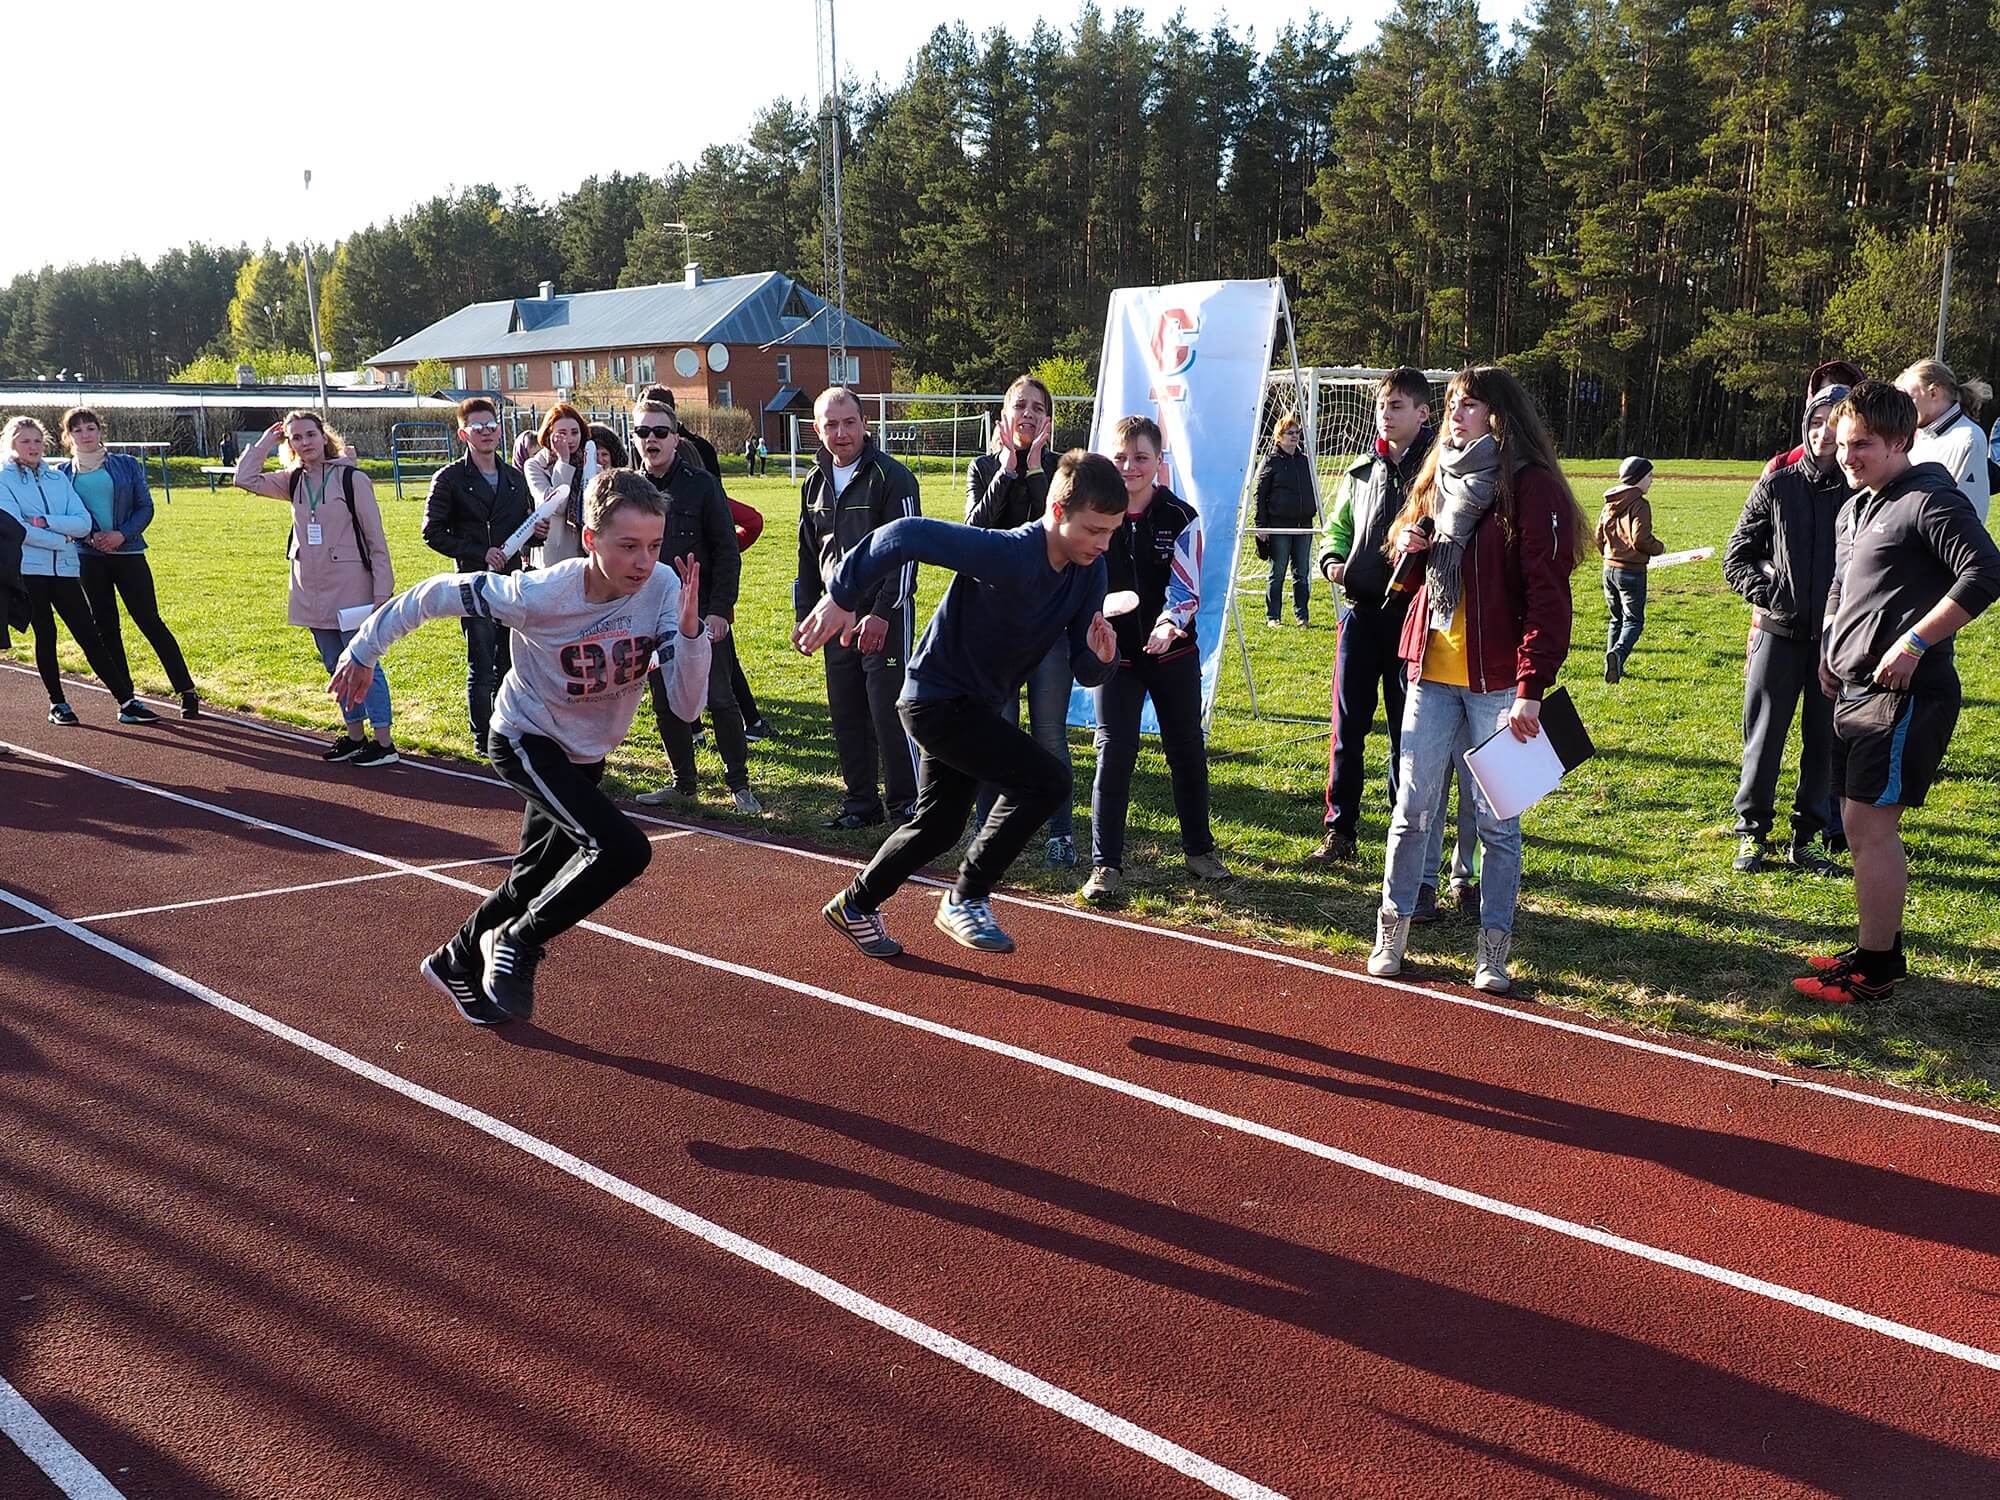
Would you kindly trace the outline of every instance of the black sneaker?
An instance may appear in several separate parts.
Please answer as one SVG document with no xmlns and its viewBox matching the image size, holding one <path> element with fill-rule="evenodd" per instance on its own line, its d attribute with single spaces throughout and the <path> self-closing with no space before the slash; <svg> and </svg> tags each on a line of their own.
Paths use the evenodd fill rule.
<svg viewBox="0 0 2000 1500">
<path fill-rule="evenodd" d="M 825 829 L 851 831 L 884 823 L 884 816 L 880 813 L 864 814 L 851 811 L 843 811 L 824 821 L 822 825 Z"/>
<path fill-rule="evenodd" d="M 1616 684 L 1621 681 L 1623 674 L 1623 659 L 1615 649 L 1606 651 L 1604 655 L 1604 681 L 1608 684 Z"/>
<path fill-rule="evenodd" d="M 756 743 L 775 736 L 775 731 L 766 718 L 760 718 L 745 725 L 745 738 L 747 743 Z"/>
<path fill-rule="evenodd" d="M 1789 847 L 1788 862 L 1792 868 L 1803 873 L 1824 877 L 1836 877 L 1845 874 L 1841 866 L 1814 847 L 1810 841 L 1795 842 Z"/>
<path fill-rule="evenodd" d="M 54 725 L 72 727 L 79 725 L 80 720 L 71 707 L 65 702 L 53 703 L 48 712 L 48 721 Z"/>
<path fill-rule="evenodd" d="M 120 706 L 117 716 L 118 722 L 126 724 L 150 724 L 159 722 L 159 715 L 135 697 L 128 700 Z"/>
<path fill-rule="evenodd" d="M 1753 834 L 1743 836 L 1740 841 L 1738 853 L 1733 862 L 1733 869 L 1740 873 L 1758 873 L 1767 869 L 1768 846 L 1765 840 Z"/>
<path fill-rule="evenodd" d="M 200 697 L 197 691 L 191 689 L 180 693 L 181 716 L 185 721 L 200 718 Z"/>
<path fill-rule="evenodd" d="M 886 959 L 898 956 L 903 952 L 902 946 L 887 934 L 885 923 L 878 912 L 859 912 L 848 905 L 845 891 L 831 899 L 822 909 L 823 916 L 834 929 L 852 942 L 863 954 L 872 958 Z"/>
<path fill-rule="evenodd" d="M 328 762 L 337 762 L 350 760 L 357 756 L 367 747 L 367 743 L 352 736 L 344 735 L 334 741 L 322 755 L 322 760 Z"/>
<path fill-rule="evenodd" d="M 511 1019 L 526 1020 L 531 1017 L 534 1003 L 533 986 L 534 972 L 545 950 L 521 942 L 512 935 L 511 928 L 490 929 L 481 935 L 480 946 L 484 961 L 481 977 L 483 995 Z"/>
<path fill-rule="evenodd" d="M 419 965 L 419 976 L 452 1001 L 462 1018 L 474 1025 L 488 1026 L 506 1023 L 509 1017 L 490 1002 L 481 991 L 477 976 L 470 967 L 459 964 L 453 957 L 449 943 L 427 956 Z"/>
<path fill-rule="evenodd" d="M 400 759 L 399 753 L 393 745 L 383 745 L 378 742 L 370 741 L 357 753 L 351 757 L 351 764 L 357 767 L 377 768 L 397 764 Z"/>
</svg>

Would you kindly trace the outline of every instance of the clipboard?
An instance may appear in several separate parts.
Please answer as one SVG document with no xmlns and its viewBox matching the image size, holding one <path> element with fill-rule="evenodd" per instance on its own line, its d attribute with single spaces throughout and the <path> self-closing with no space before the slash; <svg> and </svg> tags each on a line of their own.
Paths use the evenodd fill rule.
<svg viewBox="0 0 2000 1500">
<path fill-rule="evenodd" d="M 1543 700 L 1540 718 L 1541 734 L 1527 742 L 1518 741 L 1504 724 L 1465 756 L 1466 763 L 1490 809 L 1501 819 L 1514 818 L 1556 789 L 1563 777 L 1596 753 L 1594 746 L 1567 691 L 1559 686 Z"/>
</svg>

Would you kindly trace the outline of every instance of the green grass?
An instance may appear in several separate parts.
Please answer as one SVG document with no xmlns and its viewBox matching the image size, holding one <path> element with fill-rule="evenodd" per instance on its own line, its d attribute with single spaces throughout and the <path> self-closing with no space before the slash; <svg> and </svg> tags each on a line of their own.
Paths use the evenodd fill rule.
<svg viewBox="0 0 2000 1500">
<path fill-rule="evenodd" d="M 1990 620 L 1975 623 L 1959 656 L 1966 701 L 1946 777 L 1909 821 L 1913 879 L 1908 928 L 1916 975 L 1886 1005 L 1843 1012 L 1787 1000 L 1803 952 L 1849 940 L 1854 916 L 1851 882 L 1731 872 L 1745 612 L 1709 561 L 1654 576 L 1645 638 L 1621 687 L 1600 682 L 1605 609 L 1594 563 L 1576 576 L 1575 653 L 1565 679 L 1601 752 L 1525 820 L 1527 861 L 1515 956 L 1523 989 L 1538 1000 L 1665 1031 L 1696 1035 L 1809 1066 L 1850 1071 L 1970 1101 L 2000 1103 L 2000 811 L 2000 661 Z M 1226 661 L 1212 736 L 1215 831 L 1240 880 L 1217 892 L 1182 879 L 1164 763 L 1152 747 L 1140 759 L 1128 846 L 1129 911 L 1359 957 L 1368 947 L 1379 888 L 1385 808 L 1367 811 L 1361 863 L 1333 874 L 1300 865 L 1320 831 L 1333 608 L 1319 592 L 1311 631 L 1262 629 L 1259 580 L 1243 603 L 1263 718 L 1252 717 L 1234 644 Z M 197 483 L 162 509 L 149 538 L 163 605 L 207 694 L 219 703 L 330 731 L 323 675 L 305 631 L 285 626 L 284 507 L 227 491 L 211 496 Z M 729 491 L 772 518 L 766 539 L 747 555 L 738 633 L 747 674 L 780 735 L 756 749 L 751 768 L 771 826 L 865 856 L 872 837 L 824 835 L 818 823 L 838 799 L 820 664 L 788 649 L 796 491 L 786 479 L 733 476 Z M 422 751 L 468 755 L 460 633 L 436 624 L 398 647 L 390 662 L 400 742 Z M 1653 491 L 1657 529 L 1671 550 L 1724 542 L 1756 465 L 1672 462 Z M 1418 972 L 1461 981 L 1470 975 L 1470 928 L 1419 929 L 1411 953 Z M 407 584 L 440 566 L 419 539 L 419 503 L 384 507 L 399 579 Z M 612 766 L 627 791 L 661 784 L 664 762 L 646 709 Z M 1015 874 L 1029 888 L 1068 894 L 1076 880 L 1025 861 Z M 1613 465 L 1589 460 L 1573 466 L 1586 505 L 1603 489 Z M 1087 736 L 1074 734 L 1081 824 L 1087 817 L 1090 753 Z M 941 475 L 926 482 L 934 514 L 956 514 L 958 487 Z M 703 751 L 709 813 L 728 820 L 713 751 Z M 164 688 L 156 662 L 128 628 L 142 685 Z M 924 603 L 939 597 L 944 575 L 925 569 Z"/>
</svg>

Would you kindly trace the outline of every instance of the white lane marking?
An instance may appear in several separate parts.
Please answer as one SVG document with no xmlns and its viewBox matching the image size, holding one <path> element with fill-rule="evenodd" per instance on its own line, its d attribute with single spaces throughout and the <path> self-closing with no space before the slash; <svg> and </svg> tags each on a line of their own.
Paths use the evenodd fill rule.
<svg viewBox="0 0 2000 1500">
<path fill-rule="evenodd" d="M 124 1500 L 122 1495 L 99 1470 L 46 1421 L 15 1387 L 0 1377 L 0 1431 L 71 1500 Z"/>
<path fill-rule="evenodd" d="M 1820 1315 L 1934 1352 L 2000 1371 L 2000 1354 L 1821 1298 L 1816 1295 L 1417 1174 L 1241 1116 L 1237 1116 L 1045 1054 L 856 998 L 804 981 L 700 953 L 590 920 L 580 928 L 719 972 L 751 980 L 992 1053 L 1192 1118 L 1277 1144 L 1446 1201 L 1530 1225 Z M 274 824 L 108 772 L 77 765 L 85 773 L 346 854 L 405 870 L 428 880 L 484 897 L 489 893 L 477 885 L 280 824 Z M 0 899 L 24 903 L 0 889 Z"/>
<path fill-rule="evenodd" d="M 353 876 L 184 901 L 153 906 L 96 913 L 69 919 L 86 926 L 104 922 L 293 894 L 406 877 L 411 871 L 400 868 L 386 868 Z M 507 854 L 440 862 L 417 867 L 426 870 L 441 871 L 488 864 L 511 864 L 516 856 Z M 47 930 L 48 923 L 34 922 L 0 928 L 0 936 Z M 687 830 L 648 834 L 648 842 L 664 842 L 689 836 Z"/>
<path fill-rule="evenodd" d="M 1899 1099 L 1880 1097 L 1816 1080 L 1785 1074 L 1546 1014 L 1367 974 L 1286 952 L 1254 948 L 1209 935 L 1153 925 L 1038 899 L 995 892 L 991 900 L 1216 950 L 1347 981 L 1408 994 L 1724 1072 L 1998 1135 L 2000 1123 Z M 861 869 L 860 862 L 721 830 L 631 812 L 635 818 L 729 842 L 785 853 L 850 870 Z M 952 882 L 919 875 L 910 882 L 940 889 L 951 887 Z"/>
<path fill-rule="evenodd" d="M 995 892 L 994 901 L 1180 942 L 1435 1001 L 1719 1071 L 2000 1136 L 2000 1121 L 1989 1121 L 1899 1099 L 1888 1098 L 1717 1057 L 1539 1012 L 1368 974 L 1286 952 L 1259 949 L 1209 935 L 1153 925 L 1044 900 Z M 862 865 L 847 858 L 628 810 L 633 819 L 855 871 Z M 496 779 L 421 761 L 405 760 L 418 769 L 487 783 Z M 249 720 L 228 719 L 256 730 L 319 744 L 312 736 L 271 728 Z M 911 882 L 942 889 L 951 883 L 918 875 Z M 6 669 L 32 676 L 31 669 L 0 662 Z M 76 685 L 109 694 L 101 685 L 80 680 Z"/>
<path fill-rule="evenodd" d="M 481 1132 L 714 1247 L 789 1282 L 835 1306 L 988 1379 L 1056 1413 L 1219 1492 L 1243 1500 L 1285 1500 L 1282 1495 L 1036 1375 L 908 1315 L 790 1257 L 717 1224 L 481 1110 L 413 1082 L 295 1028 L 0 887 L 0 899 L 69 936 L 312 1055 Z"/>
</svg>

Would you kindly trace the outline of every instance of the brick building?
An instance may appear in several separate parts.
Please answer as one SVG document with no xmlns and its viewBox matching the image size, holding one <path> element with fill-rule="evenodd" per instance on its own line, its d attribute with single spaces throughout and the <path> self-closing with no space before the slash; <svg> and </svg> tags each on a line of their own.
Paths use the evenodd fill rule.
<svg viewBox="0 0 2000 1500">
<path fill-rule="evenodd" d="M 835 372 L 828 346 L 829 304 L 790 278 L 775 272 L 707 278 L 692 264 L 681 283 L 558 295 L 549 281 L 533 297 L 471 304 L 376 354 L 367 364 L 373 375 L 390 384 L 405 383 L 417 362 L 436 358 L 453 366 L 453 388 L 494 392 L 517 404 L 544 407 L 606 377 L 627 396 L 655 381 L 673 390 L 679 404 L 746 408 L 773 449 L 781 445 L 786 412 L 809 411 L 814 394 L 837 379 L 869 393 L 890 390 L 893 341 L 850 315 L 846 321 L 847 368 Z"/>
</svg>

